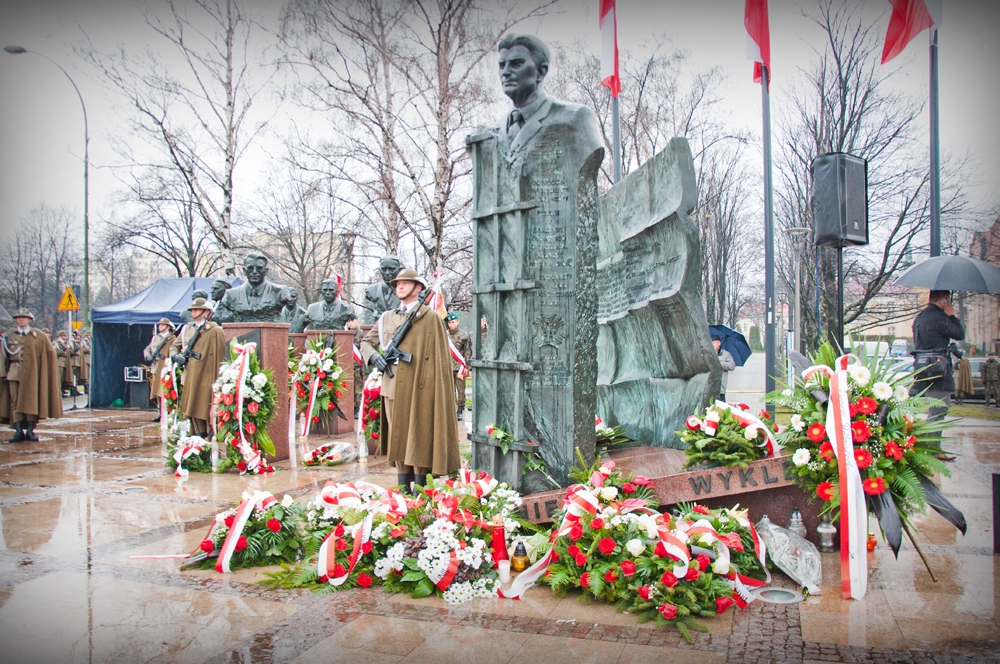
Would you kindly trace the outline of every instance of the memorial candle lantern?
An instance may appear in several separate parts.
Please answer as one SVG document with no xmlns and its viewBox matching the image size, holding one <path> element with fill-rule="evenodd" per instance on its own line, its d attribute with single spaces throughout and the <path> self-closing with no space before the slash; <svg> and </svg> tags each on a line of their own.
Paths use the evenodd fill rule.
<svg viewBox="0 0 1000 664">
<path fill-rule="evenodd" d="M 493 567 L 497 568 L 500 561 L 509 559 L 505 538 L 505 530 L 502 516 L 498 514 L 492 517 L 490 526 L 492 535 L 492 539 L 491 546 L 494 563 Z"/>
</svg>

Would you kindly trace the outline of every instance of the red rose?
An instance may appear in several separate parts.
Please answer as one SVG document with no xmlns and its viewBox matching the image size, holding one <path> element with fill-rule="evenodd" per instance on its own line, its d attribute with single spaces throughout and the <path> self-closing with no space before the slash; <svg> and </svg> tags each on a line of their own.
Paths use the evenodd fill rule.
<svg viewBox="0 0 1000 664">
<path fill-rule="evenodd" d="M 241 535 L 238 539 L 235 546 L 235 551 L 237 552 L 241 551 L 247 547 L 248 543 L 245 537 Z"/>
<path fill-rule="evenodd" d="M 328 410 L 332 411 L 335 407 L 335 405 L 333 401 L 329 401 L 327 404 L 327 410 Z"/>
<path fill-rule="evenodd" d="M 579 548 L 576 544 L 572 544 L 567 547 L 567 554 L 572 557 L 578 556 L 581 552 Z"/>
<path fill-rule="evenodd" d="M 229 439 L 229 444 L 234 447 L 238 447 L 239 446 L 239 442 L 237 438 L 234 437 Z"/>
<path fill-rule="evenodd" d="M 632 483 L 639 486 L 647 486 L 653 484 L 650 480 L 644 476 L 636 476 L 632 479 Z"/>
<path fill-rule="evenodd" d="M 637 588 L 637 594 L 645 601 L 649 601 L 651 594 L 652 587 L 648 585 L 644 585 Z"/>
<path fill-rule="evenodd" d="M 820 443 L 826 439 L 826 430 L 824 425 L 820 423 L 814 423 L 807 428 L 807 437 L 814 443 Z"/>
<path fill-rule="evenodd" d="M 344 576 L 347 572 L 345 567 L 340 564 L 336 564 L 332 572 L 332 577 L 337 578 Z"/>
<path fill-rule="evenodd" d="M 170 400 L 177 400 L 178 396 L 178 394 L 176 390 L 171 390 L 169 396 Z"/>
<path fill-rule="evenodd" d="M 892 458 L 898 461 L 902 459 L 903 455 L 903 450 L 897 443 L 893 441 L 886 442 L 885 451 L 886 458 Z"/>
<path fill-rule="evenodd" d="M 859 449 L 854 450 L 854 456 L 859 469 L 864 469 L 871 465 L 873 458 L 872 454 L 867 450 L 859 448 Z"/>
<path fill-rule="evenodd" d="M 259 410 L 259 406 L 257 402 L 251 401 L 247 406 L 247 411 L 252 415 L 257 414 Z"/>
<path fill-rule="evenodd" d="M 362 554 L 367 554 L 371 552 L 373 548 L 373 543 L 369 541 L 362 544 L 361 548 Z"/>
<path fill-rule="evenodd" d="M 667 557 L 668 553 L 663 542 L 657 542 L 657 543 L 654 549 L 654 554 L 660 557 Z"/>
<path fill-rule="evenodd" d="M 311 379 L 311 374 L 307 373 L 303 376 L 303 382 L 309 382 Z"/>
<path fill-rule="evenodd" d="M 335 527 L 333 533 L 334 537 L 340 538 L 344 536 L 345 532 L 345 528 L 342 522 Z"/>
<path fill-rule="evenodd" d="M 707 507 L 697 504 L 696 503 L 692 509 L 693 512 L 705 515 L 709 515 L 709 511 Z"/>
<path fill-rule="evenodd" d="M 245 430 L 248 435 L 254 435 L 257 429 L 256 425 L 252 422 L 247 422 L 244 427 Z"/>
<path fill-rule="evenodd" d="M 214 551 L 214 544 L 211 540 L 205 539 L 207 540 L 202 541 L 199 546 L 200 550 L 206 553 L 210 553 Z"/>
<path fill-rule="evenodd" d="M 851 423 L 852 439 L 854 443 L 862 443 L 867 442 L 870 437 L 871 433 L 870 427 L 866 421 L 857 421 Z"/>
<path fill-rule="evenodd" d="M 301 389 L 299 389 L 297 393 L 298 398 L 304 398 L 306 395 L 305 391 Z"/>
<path fill-rule="evenodd" d="M 599 530 L 603 528 L 604 524 L 603 519 L 599 518 L 594 518 L 590 523 L 590 528 L 595 530 Z"/>
<path fill-rule="evenodd" d="M 689 581 L 696 581 L 700 575 L 700 570 L 696 567 L 690 567 L 687 572 L 684 578 Z"/>
<path fill-rule="evenodd" d="M 617 574 L 612 570 L 608 570 L 604 575 L 604 580 L 609 583 L 614 583 L 617 579 Z"/>
<path fill-rule="evenodd" d="M 580 552 L 575 555 L 574 557 L 576 565 L 582 567 L 586 565 L 588 558 L 584 553 Z"/>
<path fill-rule="evenodd" d="M 703 554 L 700 554 L 696 556 L 695 560 L 701 572 L 706 572 L 711 562 L 707 555 Z"/>
<path fill-rule="evenodd" d="M 568 535 L 570 540 L 574 542 L 578 541 L 582 537 L 583 531 L 582 527 L 577 523 L 572 526 L 570 531 Z"/>
<path fill-rule="evenodd" d="M 581 575 L 580 580 L 580 585 L 585 588 L 590 586 L 590 577 L 589 572 L 586 572 Z"/>
<path fill-rule="evenodd" d="M 247 465 L 244 461 L 240 461 L 237 463 L 237 467 L 240 473 L 245 473 L 247 470 Z"/>
<path fill-rule="evenodd" d="M 822 443 L 819 447 L 819 455 L 828 462 L 832 461 L 834 459 L 835 455 L 832 445 L 829 441 Z"/>
<path fill-rule="evenodd" d="M 636 568 L 635 563 L 629 560 L 625 560 L 620 563 L 620 568 L 622 572 L 625 577 L 630 577 L 635 574 Z"/>
<path fill-rule="evenodd" d="M 340 390 L 334 392 L 335 396 L 335 397 L 339 398 L 343 396 L 343 394 Z"/>
<path fill-rule="evenodd" d="M 881 495 L 887 488 L 884 478 L 880 477 L 875 477 L 873 478 L 868 478 L 863 481 L 863 491 L 870 495 Z"/>
<path fill-rule="evenodd" d="M 279 520 L 275 518 L 273 518 L 268 521 L 266 525 L 268 529 L 275 533 L 280 532 L 282 526 Z"/>
<path fill-rule="evenodd" d="M 825 501 L 831 501 L 835 494 L 835 487 L 830 481 L 824 481 L 819 484 L 816 489 L 816 493 L 818 497 Z"/>
<path fill-rule="evenodd" d="M 225 518 L 224 522 L 227 528 L 231 528 L 233 524 L 235 519 L 234 515 L 230 515 L 226 517 Z"/>
<path fill-rule="evenodd" d="M 333 389 L 333 383 L 328 381 L 326 384 L 326 388 L 328 391 L 332 391 Z"/>
<path fill-rule="evenodd" d="M 860 414 L 867 415 L 873 415 L 878 409 L 878 404 L 876 400 L 870 397 L 861 397 L 857 402 L 858 410 Z"/>
<path fill-rule="evenodd" d="M 368 411 L 368 418 L 370 419 L 374 419 L 378 417 L 379 416 L 379 412 L 374 408 L 370 408 Z"/>
<path fill-rule="evenodd" d="M 321 371 L 320 370 L 317 374 L 317 376 L 320 380 L 324 380 L 326 377 L 326 376 L 325 372 Z"/>
<path fill-rule="evenodd" d="M 371 576 L 365 573 L 360 573 L 357 579 L 358 585 L 363 588 L 369 588 L 372 584 L 373 580 Z"/>
<path fill-rule="evenodd" d="M 716 613 L 720 614 L 724 613 L 727 609 L 735 603 L 733 599 L 727 596 L 719 597 L 715 599 L 716 606 Z"/>
<path fill-rule="evenodd" d="M 623 492 L 627 495 L 633 494 L 636 490 L 636 485 L 629 482 L 627 482 L 622 485 Z"/>
<path fill-rule="evenodd" d="M 370 434 L 370 438 L 373 440 L 378 440 L 379 438 L 379 433 L 377 432 L 373 432 Z"/>
<path fill-rule="evenodd" d="M 347 543 L 345 539 L 336 539 L 335 549 L 338 551 L 342 551 L 347 549 Z"/>
<path fill-rule="evenodd" d="M 314 415 L 312 418 L 312 422 L 315 423 L 319 423 L 320 419 L 319 415 Z"/>
<path fill-rule="evenodd" d="M 601 552 L 606 555 L 612 554 L 615 549 L 617 545 L 614 539 L 610 538 L 604 538 L 599 541 L 598 547 Z"/>
<path fill-rule="evenodd" d="M 478 475 L 478 479 L 485 479 L 489 476 L 487 472 L 485 471 L 480 471 Z"/>
<path fill-rule="evenodd" d="M 672 572 L 668 571 L 663 574 L 661 578 L 661 582 L 664 586 L 668 588 L 672 588 L 676 586 L 679 582 L 677 578 Z"/>
<path fill-rule="evenodd" d="M 657 609 L 666 620 L 672 620 L 676 618 L 678 610 L 676 606 L 670 603 L 664 603 Z"/>
</svg>

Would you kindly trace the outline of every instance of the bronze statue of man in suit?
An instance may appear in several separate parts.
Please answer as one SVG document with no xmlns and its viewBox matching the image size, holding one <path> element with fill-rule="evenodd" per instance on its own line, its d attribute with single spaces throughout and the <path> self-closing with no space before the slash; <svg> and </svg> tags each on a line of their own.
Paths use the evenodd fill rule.
<svg viewBox="0 0 1000 664">
<path fill-rule="evenodd" d="M 344 330 L 346 323 L 356 317 L 353 307 L 345 303 L 339 294 L 337 279 L 327 279 L 322 282 L 321 287 L 322 300 L 310 304 L 306 313 L 306 326 L 312 330 Z"/>
<path fill-rule="evenodd" d="M 388 284 L 396 277 L 401 269 L 398 257 L 391 255 L 382 256 L 379 269 L 382 277 L 382 282 L 369 285 L 364 292 L 364 297 L 367 302 L 366 323 L 373 324 L 384 311 L 395 309 L 399 305 L 399 301 L 395 294 L 395 289 Z"/>
<path fill-rule="evenodd" d="M 252 251 L 243 258 L 245 283 L 240 286 L 228 289 L 216 308 L 216 314 L 220 320 L 227 322 L 279 322 L 283 308 L 293 302 L 288 288 L 266 279 L 268 271 L 267 258 L 260 252 Z"/>
</svg>

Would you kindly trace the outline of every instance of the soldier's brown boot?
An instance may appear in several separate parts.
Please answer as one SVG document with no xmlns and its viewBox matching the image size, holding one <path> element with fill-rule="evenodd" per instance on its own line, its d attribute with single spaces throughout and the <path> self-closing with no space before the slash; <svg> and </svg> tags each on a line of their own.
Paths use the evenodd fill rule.
<svg viewBox="0 0 1000 664">
<path fill-rule="evenodd" d="M 36 423 L 32 421 L 28 421 L 26 424 L 25 440 L 35 442 L 39 441 L 38 437 L 34 432 L 35 425 Z"/>
<path fill-rule="evenodd" d="M 22 442 L 27 440 L 25 436 L 23 425 L 21 421 L 19 421 L 14 423 L 15 435 L 7 442 L 13 443 Z"/>
</svg>

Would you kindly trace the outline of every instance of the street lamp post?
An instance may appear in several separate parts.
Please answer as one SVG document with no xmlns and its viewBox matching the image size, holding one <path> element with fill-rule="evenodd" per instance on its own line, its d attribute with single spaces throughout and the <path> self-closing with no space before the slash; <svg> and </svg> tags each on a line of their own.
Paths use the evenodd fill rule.
<svg viewBox="0 0 1000 664">
<path fill-rule="evenodd" d="M 793 246 L 794 266 L 794 316 L 793 339 L 792 347 L 798 352 L 802 352 L 801 339 L 801 327 L 800 270 L 802 259 L 800 241 L 803 237 L 810 233 L 811 229 L 807 227 L 792 227 L 785 230 L 790 237 Z"/>
<path fill-rule="evenodd" d="M 90 316 L 89 258 L 89 128 L 86 107 L 81 93 L 75 82 L 67 71 L 55 61 L 41 53 L 33 52 L 19 46 L 5 46 L 2 50 L 13 55 L 19 55 L 29 53 L 36 55 L 48 61 L 57 67 L 66 77 L 74 88 L 80 102 L 83 113 L 85 135 L 84 148 L 84 216 L 83 221 L 84 243 L 84 261 L 83 310 L 81 318 L 84 322 L 89 322 Z"/>
</svg>

